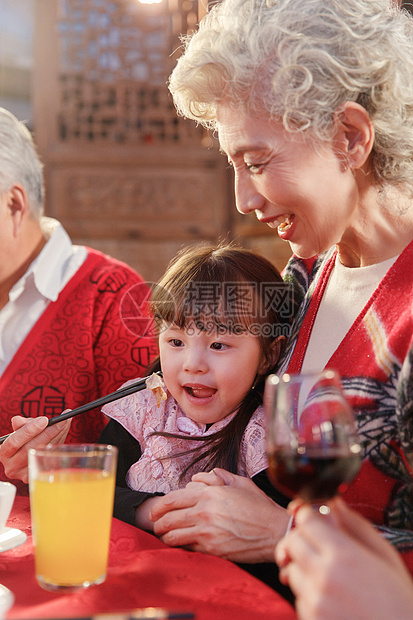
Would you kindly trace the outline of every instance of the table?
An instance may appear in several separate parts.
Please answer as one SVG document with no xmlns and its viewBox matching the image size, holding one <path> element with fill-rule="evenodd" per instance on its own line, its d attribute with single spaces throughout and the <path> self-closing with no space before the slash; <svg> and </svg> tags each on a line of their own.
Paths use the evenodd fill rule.
<svg viewBox="0 0 413 620">
<path fill-rule="evenodd" d="M 216 557 L 169 547 L 152 535 L 113 518 L 107 579 L 103 584 L 75 592 L 62 594 L 51 593 L 39 588 L 34 575 L 34 554 L 31 530 L 29 498 L 17 496 L 7 525 L 26 532 L 29 538 L 23 545 L 0 554 L 0 582 L 15 594 L 15 603 L 7 615 L 7 619 L 33 620 L 39 618 L 59 619 L 89 616 L 99 613 L 118 612 L 146 606 L 162 607 L 194 613 L 196 620 L 291 620 L 297 617 L 292 607 L 273 590 L 232 563 Z"/>
</svg>

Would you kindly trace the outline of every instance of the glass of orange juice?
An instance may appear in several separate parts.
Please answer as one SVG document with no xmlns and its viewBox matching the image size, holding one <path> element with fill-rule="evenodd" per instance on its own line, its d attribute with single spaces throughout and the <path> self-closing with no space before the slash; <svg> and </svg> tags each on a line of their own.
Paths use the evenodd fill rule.
<svg viewBox="0 0 413 620">
<path fill-rule="evenodd" d="M 101 583 L 106 579 L 111 523 L 113 510 L 117 455 L 118 451 L 115 446 L 96 444 L 74 444 L 54 445 L 50 444 L 42 449 L 29 449 L 29 484 L 32 525 L 35 550 L 35 569 L 37 581 L 44 589 L 54 591 L 68 591 Z"/>
</svg>

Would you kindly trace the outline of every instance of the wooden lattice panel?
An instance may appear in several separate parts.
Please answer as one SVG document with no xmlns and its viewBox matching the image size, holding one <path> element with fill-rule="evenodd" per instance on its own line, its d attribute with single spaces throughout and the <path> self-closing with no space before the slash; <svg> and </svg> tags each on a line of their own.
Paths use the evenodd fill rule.
<svg viewBox="0 0 413 620">
<path fill-rule="evenodd" d="M 173 52 L 179 44 L 179 36 L 196 24 L 197 0 L 173 0 L 168 4 L 163 0 L 160 4 L 150 5 L 141 4 L 138 0 L 64 0 L 59 5 L 57 29 L 59 34 L 60 66 L 59 76 L 60 100 L 58 119 L 58 135 L 61 142 L 90 141 L 142 144 L 170 144 L 200 142 L 204 136 L 202 130 L 178 118 L 166 87 L 166 81 L 174 65 Z"/>
<path fill-rule="evenodd" d="M 47 213 L 62 222 L 75 243 L 83 243 L 111 254 L 127 262 L 149 280 L 156 279 L 164 270 L 167 262 L 181 245 L 206 240 L 214 241 L 231 235 L 231 219 L 233 211 L 225 160 L 209 135 L 194 123 L 177 116 L 167 88 L 167 80 L 179 54 L 180 37 L 197 25 L 197 0 L 164 0 L 158 5 L 143 5 L 137 0 L 36 0 L 35 72 L 34 80 L 35 138 L 45 165 Z"/>
</svg>

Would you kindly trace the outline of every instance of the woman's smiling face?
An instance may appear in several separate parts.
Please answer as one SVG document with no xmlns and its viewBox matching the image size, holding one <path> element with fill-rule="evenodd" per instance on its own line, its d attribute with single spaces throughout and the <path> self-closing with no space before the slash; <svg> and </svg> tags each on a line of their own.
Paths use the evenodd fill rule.
<svg viewBox="0 0 413 620">
<path fill-rule="evenodd" d="M 249 116 L 222 102 L 218 108 L 218 134 L 221 148 L 234 170 L 236 204 L 238 211 L 244 214 L 254 211 L 259 220 L 278 231 L 280 238 L 289 242 L 294 253 L 303 258 L 308 258 L 326 250 L 341 240 L 345 232 L 351 225 L 357 203 L 357 188 L 351 171 L 344 163 L 343 157 L 339 155 L 340 145 L 327 143 L 322 147 L 314 148 L 309 138 L 288 133 L 280 122 L 271 122 L 263 117 Z"/>
</svg>

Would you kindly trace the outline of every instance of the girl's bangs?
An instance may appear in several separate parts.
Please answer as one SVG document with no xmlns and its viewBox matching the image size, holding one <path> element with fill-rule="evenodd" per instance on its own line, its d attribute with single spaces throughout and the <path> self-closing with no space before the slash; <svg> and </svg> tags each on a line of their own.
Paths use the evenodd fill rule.
<svg viewBox="0 0 413 620">
<path fill-rule="evenodd" d="M 226 282 L 222 283 L 218 282 L 211 283 L 199 282 L 191 282 L 184 293 L 177 296 L 177 291 L 162 292 L 153 297 L 152 310 L 157 322 L 170 324 L 182 329 L 195 326 L 199 329 L 208 332 L 240 334 L 250 331 L 252 325 L 262 321 L 259 305 L 259 298 L 251 283 L 237 282 L 230 283 Z"/>
</svg>

